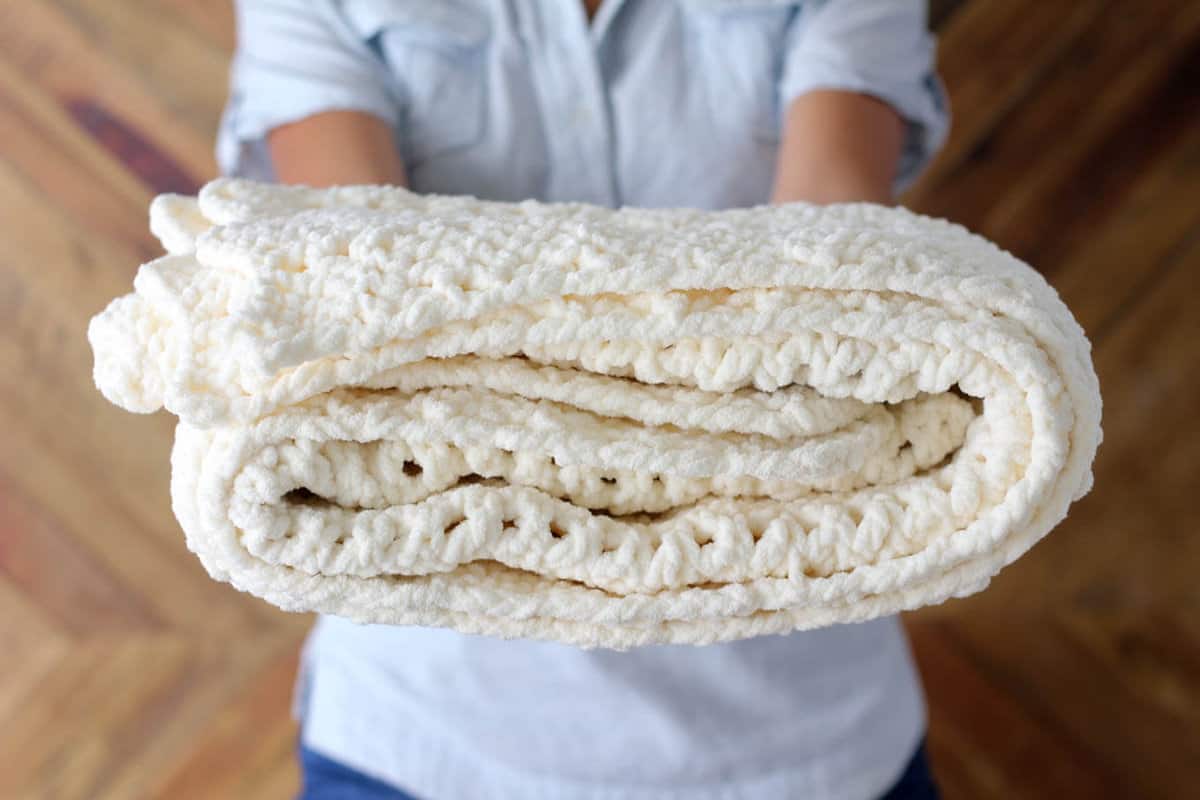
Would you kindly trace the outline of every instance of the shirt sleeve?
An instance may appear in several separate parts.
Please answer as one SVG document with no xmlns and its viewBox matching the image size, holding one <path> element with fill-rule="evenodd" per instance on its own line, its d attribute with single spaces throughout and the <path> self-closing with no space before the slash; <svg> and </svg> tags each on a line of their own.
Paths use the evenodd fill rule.
<svg viewBox="0 0 1200 800">
<path fill-rule="evenodd" d="M 944 143 L 949 127 L 949 114 L 945 91 L 935 71 L 936 40 L 927 27 L 925 0 L 806 0 L 790 29 L 781 75 L 780 98 L 784 109 L 799 95 L 815 89 L 839 89 L 871 95 L 888 103 L 905 119 L 906 127 L 903 149 L 894 184 L 897 194 L 910 185 Z"/>
<path fill-rule="evenodd" d="M 273 128 L 327 110 L 353 110 L 373 114 L 396 127 L 401 109 L 385 66 L 370 45 L 349 27 L 334 0 L 237 0 L 237 43 L 230 74 L 230 91 L 218 131 L 216 157 L 222 173 L 273 181 L 274 177 L 264 136 Z"/>
</svg>

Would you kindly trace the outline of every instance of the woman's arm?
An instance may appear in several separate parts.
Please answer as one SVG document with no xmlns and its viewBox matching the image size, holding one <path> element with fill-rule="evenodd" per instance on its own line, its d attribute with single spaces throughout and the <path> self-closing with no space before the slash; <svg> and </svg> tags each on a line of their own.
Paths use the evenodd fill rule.
<svg viewBox="0 0 1200 800">
<path fill-rule="evenodd" d="M 369 113 L 357 111 L 330 111 L 316 114 L 271 130 L 266 138 L 277 179 L 282 183 L 299 184 L 321 187 L 344 184 L 392 184 L 406 186 L 407 181 L 403 163 L 397 151 L 391 127 L 381 119 Z"/>
<path fill-rule="evenodd" d="M 866 95 L 843 91 L 817 90 L 798 96 L 788 109 L 777 165 L 772 202 L 807 201 L 817 203 L 865 201 L 889 204 L 893 201 L 892 187 L 903 145 L 904 122 L 888 103 Z"/>
<path fill-rule="evenodd" d="M 813 91 L 796 98 L 789 109 L 779 155 L 773 202 L 803 200 L 820 203 L 863 200 L 885 203 L 892 202 L 891 188 L 902 146 L 903 121 L 888 104 L 865 95 L 839 91 Z M 389 126 L 383 120 L 364 112 L 331 110 L 273 129 L 267 138 L 276 176 L 281 182 L 323 186 L 360 183 L 407 185 L 406 175 Z"/>
</svg>

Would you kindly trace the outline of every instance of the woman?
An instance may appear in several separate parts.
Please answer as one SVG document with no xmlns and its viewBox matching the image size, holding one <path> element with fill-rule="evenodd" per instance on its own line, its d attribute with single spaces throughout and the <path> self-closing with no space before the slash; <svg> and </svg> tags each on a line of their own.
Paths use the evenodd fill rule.
<svg viewBox="0 0 1200 800">
<path fill-rule="evenodd" d="M 922 3 L 913 0 L 530 0 L 246 0 L 239 4 L 239 43 L 217 151 L 224 172 L 306 185 L 392 182 L 420 192 L 463 193 L 500 200 L 586 201 L 603 205 L 729 207 L 772 202 L 890 201 L 940 146 L 948 126 Z M 297 694 L 306 797 L 638 799 L 934 797 L 921 746 L 925 724 L 922 695 L 897 618 L 703 647 L 653 646 L 625 652 L 584 651 L 553 643 L 497 640 L 432 629 L 359 625 L 323 617 L 307 642 Z"/>
</svg>

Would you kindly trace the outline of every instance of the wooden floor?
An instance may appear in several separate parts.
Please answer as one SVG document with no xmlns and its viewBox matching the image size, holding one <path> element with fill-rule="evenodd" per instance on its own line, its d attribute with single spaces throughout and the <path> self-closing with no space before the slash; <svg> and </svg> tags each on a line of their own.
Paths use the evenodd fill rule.
<svg viewBox="0 0 1200 800">
<path fill-rule="evenodd" d="M 1096 487 L 1060 528 L 977 596 L 911 615 L 908 621 L 928 689 L 933 759 L 948 798 L 1183 798 L 1200 788 L 1200 518 L 1193 504 L 1200 486 L 1200 4 L 1193 0 L 971 0 L 935 3 L 943 69 L 956 117 L 952 140 L 906 204 L 968 224 L 1043 270 L 1090 334 L 1104 391 L 1106 440 L 1096 465 Z M 111 298 L 128 290 L 135 266 L 159 251 L 146 228 L 146 207 L 156 190 L 187 190 L 215 173 L 210 146 L 223 97 L 233 23 L 227 0 L 0 2 L 0 430 L 0 798 L 282 798 L 297 786 L 287 698 L 306 618 L 286 615 L 208 579 L 185 547 L 169 508 L 166 469 L 172 418 L 131 416 L 105 403 L 92 386 L 85 322 Z"/>
</svg>

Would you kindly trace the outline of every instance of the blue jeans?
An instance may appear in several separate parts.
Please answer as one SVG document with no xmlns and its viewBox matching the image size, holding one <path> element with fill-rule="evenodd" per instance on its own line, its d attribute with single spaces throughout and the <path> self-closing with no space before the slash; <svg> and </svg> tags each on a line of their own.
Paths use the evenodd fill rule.
<svg viewBox="0 0 1200 800">
<path fill-rule="evenodd" d="M 303 780 L 303 787 L 298 800 L 417 800 L 413 796 L 301 746 L 300 757 Z M 923 741 L 897 782 L 880 800 L 937 800 L 939 795 L 929 767 Z"/>
</svg>

